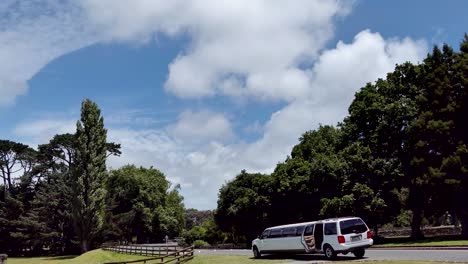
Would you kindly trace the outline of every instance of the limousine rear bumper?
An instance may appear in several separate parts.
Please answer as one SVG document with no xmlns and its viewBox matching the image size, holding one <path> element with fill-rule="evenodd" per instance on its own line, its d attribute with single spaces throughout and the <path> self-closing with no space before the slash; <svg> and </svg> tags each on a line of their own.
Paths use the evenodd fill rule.
<svg viewBox="0 0 468 264">
<path fill-rule="evenodd" d="M 345 252 L 350 252 L 354 250 L 354 249 L 363 248 L 368 248 L 372 246 L 373 245 L 373 241 L 372 239 L 368 239 L 368 240 L 358 243 L 346 244 L 339 244 L 339 246 L 333 249 L 338 253 Z"/>
</svg>

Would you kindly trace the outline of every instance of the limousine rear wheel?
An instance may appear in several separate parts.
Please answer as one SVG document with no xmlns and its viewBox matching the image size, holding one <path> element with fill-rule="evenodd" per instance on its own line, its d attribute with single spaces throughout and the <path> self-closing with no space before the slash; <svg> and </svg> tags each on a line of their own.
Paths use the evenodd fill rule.
<svg viewBox="0 0 468 264">
<path fill-rule="evenodd" d="M 333 248 L 331 246 L 327 245 L 326 245 L 324 249 L 324 251 L 326 259 L 330 260 L 335 259 L 337 255 Z"/>
<path fill-rule="evenodd" d="M 365 249 L 363 248 L 357 248 L 359 249 L 355 249 L 353 252 L 353 254 L 354 254 L 356 258 L 363 258 L 365 254 Z"/>
<path fill-rule="evenodd" d="M 258 247 L 254 247 L 253 250 L 254 258 L 261 258 L 261 254 L 257 248 Z"/>
</svg>

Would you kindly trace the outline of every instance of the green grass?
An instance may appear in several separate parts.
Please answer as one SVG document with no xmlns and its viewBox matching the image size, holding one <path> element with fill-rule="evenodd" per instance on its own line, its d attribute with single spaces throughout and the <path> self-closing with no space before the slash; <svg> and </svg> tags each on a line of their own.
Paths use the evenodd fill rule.
<svg viewBox="0 0 468 264">
<path fill-rule="evenodd" d="M 42 257 L 28 258 L 9 258 L 7 261 L 8 264 L 28 264 L 32 263 L 37 264 L 90 264 L 117 261 L 134 260 L 148 258 L 141 256 L 120 254 L 112 252 L 99 250 L 94 250 L 79 256 Z M 193 257 L 195 258 L 187 263 L 190 264 L 217 264 L 221 263 L 226 264 L 249 264 L 286 263 L 301 259 L 302 260 L 314 260 L 314 257 L 308 256 L 301 257 L 285 258 L 278 256 L 274 256 L 267 259 L 255 259 L 251 256 L 219 255 L 200 255 Z M 427 263 L 442 264 L 446 264 L 450 262 L 407 261 L 365 261 L 366 264 L 422 264 Z M 357 262 L 345 261 L 339 261 L 336 263 L 347 264 L 354 264 Z"/>
<path fill-rule="evenodd" d="M 100 263 L 114 261 L 134 260 L 144 258 L 140 256 L 118 254 L 114 253 L 106 254 L 107 252 L 92 251 L 80 256 L 76 257 L 72 256 L 58 257 L 19 258 L 9 258 L 7 264 L 27 264 L 31 263 L 38 264 L 85 264 Z M 226 264 L 245 264 L 253 263 L 257 264 L 274 263 L 284 263 L 293 262 L 293 259 L 254 259 L 249 256 L 219 255 L 204 255 L 200 256 L 195 256 L 194 260 L 187 262 L 190 264 L 217 264 L 221 263 Z M 425 264 L 429 263 L 440 264 L 446 264 L 450 263 L 453 264 L 453 262 L 439 262 L 417 261 L 365 261 L 366 264 Z M 355 264 L 356 262 L 340 261 L 337 263 L 348 264 Z"/>
<path fill-rule="evenodd" d="M 412 241 L 397 243 L 387 243 L 379 245 L 373 246 L 376 247 L 388 247 L 409 246 L 427 247 L 436 246 L 468 246 L 468 240 L 453 240 L 451 241 Z"/>
<path fill-rule="evenodd" d="M 377 240 L 376 246 L 375 244 L 374 247 L 386 247 L 409 246 L 425 247 L 438 246 L 468 246 L 468 240 L 464 239 L 457 235 L 446 235 L 444 236 L 437 236 L 427 237 L 423 239 L 419 240 L 412 240 L 407 237 L 394 237 L 384 238 L 382 242 Z"/>
<path fill-rule="evenodd" d="M 143 259 L 148 257 L 133 255 L 128 255 L 116 253 L 108 251 L 104 251 L 100 249 L 97 249 L 86 253 L 79 256 L 69 256 L 47 257 L 21 258 L 8 258 L 7 263 L 10 264 L 28 264 L 32 263 L 37 264 L 91 264 L 107 262 L 131 260 Z"/>
</svg>

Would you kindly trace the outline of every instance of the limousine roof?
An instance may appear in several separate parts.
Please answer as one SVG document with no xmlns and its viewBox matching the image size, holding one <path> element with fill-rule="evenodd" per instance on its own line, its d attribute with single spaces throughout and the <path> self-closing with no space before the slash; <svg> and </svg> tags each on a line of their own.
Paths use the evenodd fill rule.
<svg viewBox="0 0 468 264">
<path fill-rule="evenodd" d="M 349 216 L 345 217 L 331 218 L 314 221 L 298 223 L 283 225 L 275 226 L 267 228 L 264 230 L 268 230 L 275 229 L 292 227 L 302 226 L 319 223 L 331 222 L 335 221 L 352 219 L 359 218 L 359 217 L 352 216 Z"/>
</svg>

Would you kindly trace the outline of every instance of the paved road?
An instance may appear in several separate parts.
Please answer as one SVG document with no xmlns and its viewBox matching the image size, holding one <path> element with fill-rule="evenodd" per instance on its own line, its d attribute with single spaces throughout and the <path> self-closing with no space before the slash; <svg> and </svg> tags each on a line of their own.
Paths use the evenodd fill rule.
<svg viewBox="0 0 468 264">
<path fill-rule="evenodd" d="M 389 250 L 371 249 L 366 251 L 366 254 L 363 260 L 409 260 L 432 261 L 440 261 L 457 262 L 468 263 L 468 250 Z M 290 263 L 299 264 L 320 263 L 327 262 L 322 255 L 307 255 L 285 256 L 268 255 L 264 258 L 275 259 L 294 259 L 295 261 Z M 249 250 L 199 250 L 195 249 L 195 255 L 200 254 L 238 255 L 247 255 L 252 256 L 252 252 Z M 356 260 L 352 254 L 344 255 L 340 254 L 336 260 Z"/>
</svg>

